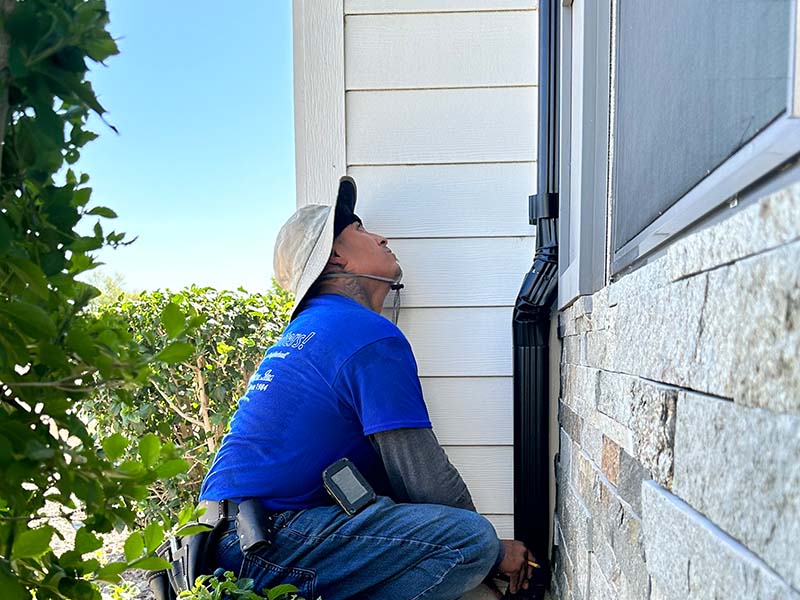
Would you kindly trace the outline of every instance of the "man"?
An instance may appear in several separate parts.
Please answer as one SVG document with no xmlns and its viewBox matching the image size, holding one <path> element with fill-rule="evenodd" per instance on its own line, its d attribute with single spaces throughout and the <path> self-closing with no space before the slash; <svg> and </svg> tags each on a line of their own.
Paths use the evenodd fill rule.
<svg viewBox="0 0 800 600">
<path fill-rule="evenodd" d="M 510 577 L 512 592 L 528 584 L 530 558 L 522 542 L 499 541 L 490 522 L 476 513 L 470 493 L 433 434 L 410 345 L 400 330 L 379 313 L 391 288 L 398 288 L 403 273 L 385 238 L 367 231 L 355 213 L 356 187 L 351 177 L 341 178 L 336 206 L 310 205 L 300 208 L 281 229 L 275 247 L 275 275 L 281 285 L 296 294 L 291 321 L 280 340 L 266 352 L 231 422 L 231 428 L 202 486 L 201 499 L 209 509 L 209 522 L 223 517 L 230 520 L 217 546 L 215 565 L 255 580 L 256 590 L 284 583 L 296 585 L 306 599 L 338 600 L 347 598 L 455 600 L 496 570 Z M 379 499 L 351 517 L 327 496 L 321 472 L 343 456 L 349 458 L 376 491 Z M 271 520 L 270 542 L 243 554 L 234 519 L 240 502 L 254 498 Z"/>
</svg>

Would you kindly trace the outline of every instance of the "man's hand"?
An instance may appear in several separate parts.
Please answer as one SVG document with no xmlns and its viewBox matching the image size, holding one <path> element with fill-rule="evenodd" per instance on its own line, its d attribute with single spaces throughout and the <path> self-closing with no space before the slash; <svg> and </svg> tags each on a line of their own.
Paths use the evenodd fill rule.
<svg viewBox="0 0 800 600">
<path fill-rule="evenodd" d="M 505 556 L 498 569 L 501 573 L 509 578 L 509 586 L 511 594 L 515 594 L 521 589 L 527 589 L 528 585 L 528 579 L 532 578 L 533 566 L 529 565 L 529 561 L 535 562 L 532 556 L 522 542 L 514 540 L 500 540 L 505 549 Z"/>
</svg>

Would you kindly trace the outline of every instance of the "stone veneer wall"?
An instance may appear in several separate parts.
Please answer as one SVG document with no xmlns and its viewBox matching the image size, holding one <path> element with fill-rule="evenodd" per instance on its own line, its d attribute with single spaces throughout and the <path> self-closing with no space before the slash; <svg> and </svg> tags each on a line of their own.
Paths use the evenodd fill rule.
<svg viewBox="0 0 800 600">
<path fill-rule="evenodd" d="M 730 218 L 673 244 L 664 256 L 589 297 L 582 297 L 560 315 L 559 335 L 562 339 L 559 458 L 557 465 L 556 561 L 553 579 L 554 596 L 562 599 L 609 598 L 675 599 L 698 598 L 800 598 L 800 246 L 800 184 L 795 184 L 733 214 Z"/>
</svg>

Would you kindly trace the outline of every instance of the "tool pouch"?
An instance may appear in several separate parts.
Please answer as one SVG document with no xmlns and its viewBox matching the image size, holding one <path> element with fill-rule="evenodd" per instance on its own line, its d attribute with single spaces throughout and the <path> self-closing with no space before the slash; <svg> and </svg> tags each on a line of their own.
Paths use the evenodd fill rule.
<svg viewBox="0 0 800 600">
<path fill-rule="evenodd" d="M 170 563 L 173 568 L 149 573 L 148 578 L 148 584 L 153 595 L 156 600 L 175 600 L 179 592 L 191 590 L 198 576 L 210 574 L 208 562 L 208 554 L 212 549 L 211 544 L 216 537 L 217 525 L 213 528 L 192 535 L 177 538 L 173 537 L 161 544 L 156 550 L 156 554 Z"/>
<path fill-rule="evenodd" d="M 258 499 L 250 499 L 242 502 L 238 505 L 238 513 L 236 517 L 236 527 L 240 542 L 242 553 L 252 552 L 271 544 L 274 537 L 274 515 L 270 513 Z"/>
</svg>

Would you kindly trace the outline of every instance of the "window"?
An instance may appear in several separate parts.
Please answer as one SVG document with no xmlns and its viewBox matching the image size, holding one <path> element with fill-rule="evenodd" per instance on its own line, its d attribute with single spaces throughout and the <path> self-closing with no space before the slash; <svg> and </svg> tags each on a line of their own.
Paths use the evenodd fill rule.
<svg viewBox="0 0 800 600">
<path fill-rule="evenodd" d="M 561 15 L 561 130 L 559 307 L 564 307 L 580 295 L 591 294 L 644 259 L 756 181 L 800 152 L 800 79 L 797 74 L 800 58 L 798 0 L 673 0 L 564 0 Z"/>
<path fill-rule="evenodd" d="M 792 38 L 793 1 L 789 0 L 737 0 L 729 3 L 706 0 L 676 0 L 669 2 L 617 0 L 615 26 L 615 96 L 612 207 L 613 211 L 612 246 L 614 254 L 613 273 L 664 241 L 679 228 L 660 229 L 673 207 L 672 219 L 684 212 L 683 223 L 696 218 L 727 199 L 727 192 L 713 195 L 695 211 L 687 194 L 708 176 L 710 180 L 727 176 L 715 171 L 775 123 L 788 112 L 792 100 L 789 91 Z M 778 137 L 798 136 L 785 129 Z"/>
</svg>

